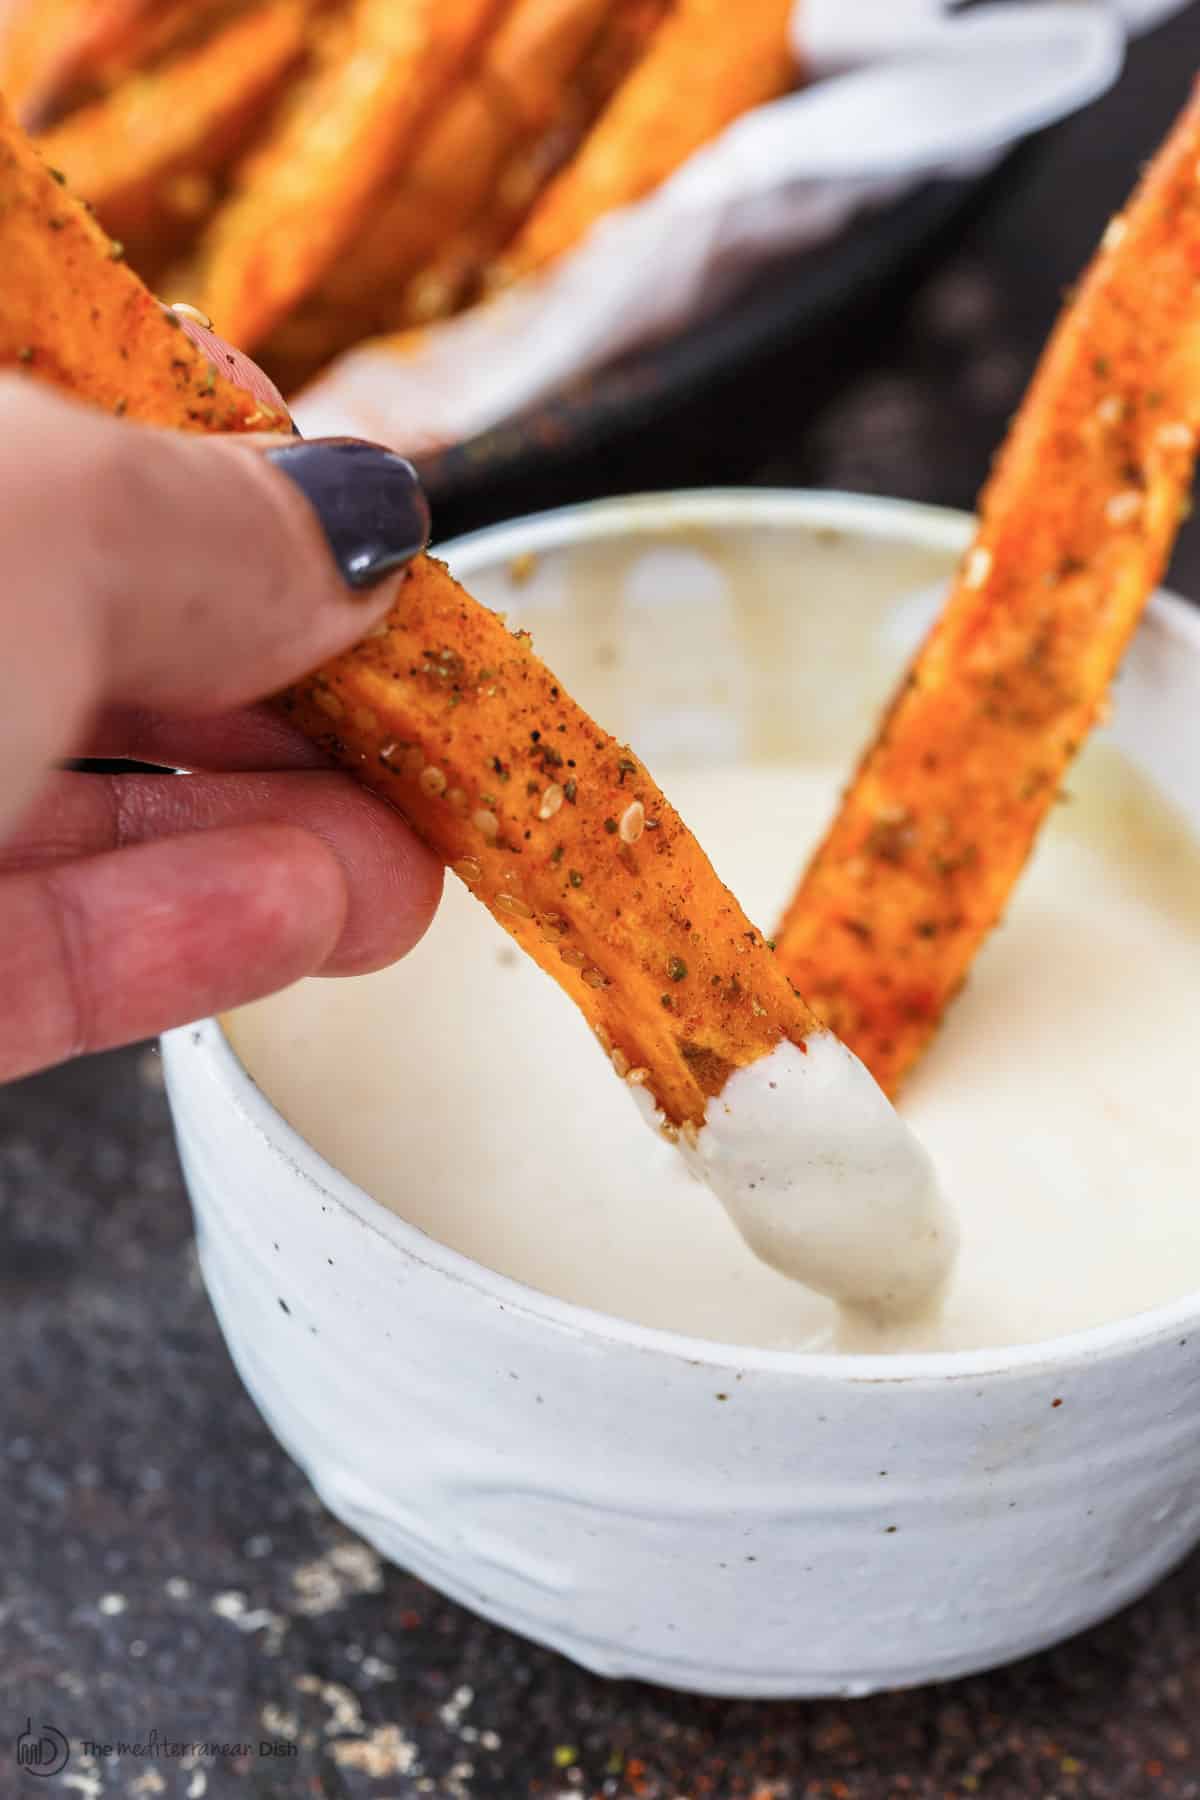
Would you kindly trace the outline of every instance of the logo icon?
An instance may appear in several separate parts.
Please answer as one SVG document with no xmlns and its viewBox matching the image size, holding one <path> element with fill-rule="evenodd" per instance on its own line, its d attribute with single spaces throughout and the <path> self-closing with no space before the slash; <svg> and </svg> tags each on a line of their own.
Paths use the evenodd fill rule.
<svg viewBox="0 0 1200 1800">
<path fill-rule="evenodd" d="M 17 1737 L 16 1754 L 18 1767 L 37 1777 L 51 1777 L 61 1772 L 69 1762 L 70 1746 L 62 1731 L 44 1722 L 35 1735 L 31 1716 L 27 1720 L 25 1730 Z"/>
</svg>

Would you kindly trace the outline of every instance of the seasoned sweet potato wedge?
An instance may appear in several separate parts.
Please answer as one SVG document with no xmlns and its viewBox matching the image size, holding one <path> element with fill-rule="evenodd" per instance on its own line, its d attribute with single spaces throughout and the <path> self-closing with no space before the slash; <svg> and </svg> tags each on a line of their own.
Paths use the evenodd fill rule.
<svg viewBox="0 0 1200 1800">
<path fill-rule="evenodd" d="M 139 269 L 154 266 L 211 207 L 216 177 L 228 166 L 304 51 L 308 31 L 304 0 L 268 0 L 267 4 L 235 19 L 197 48 L 166 63 L 153 73 L 136 75 L 99 100 L 77 112 L 42 138 L 40 147 L 51 165 L 63 170 L 75 191 L 92 204 L 104 226 L 125 244 Z"/>
<path fill-rule="evenodd" d="M 544 265 L 575 245 L 606 212 L 641 199 L 740 114 L 783 93 L 797 75 L 787 33 L 794 0 L 748 0 L 742 5 L 728 5 L 725 0 L 676 0 L 670 14 L 651 37 L 643 59 L 617 91 L 577 155 L 547 189 L 505 257 L 502 272 L 507 279 Z"/>
<path fill-rule="evenodd" d="M 533 652 L 529 639 L 472 599 L 436 560 L 422 557 L 414 566 L 385 625 L 358 647 L 298 685 L 280 701 L 288 717 L 368 786 L 395 803 L 528 954 L 565 989 L 596 1030 L 619 1074 L 648 1088 L 672 1127 L 702 1123 L 708 1097 L 720 1091 L 734 1069 L 757 1060 L 785 1038 L 800 1043 L 817 1027 L 813 1015 L 783 975 L 777 960 L 638 758 L 590 719 Z"/>
<path fill-rule="evenodd" d="M 1000 917 L 1070 761 L 1103 710 L 1122 652 L 1163 569 L 1187 503 L 1200 424 L 1200 100 L 1199 88 L 1124 212 L 1110 223 L 1094 261 L 1060 319 L 981 499 L 979 528 L 937 623 L 916 658 L 784 919 L 778 935 L 780 963 L 821 1014 L 893 1093 L 933 1033 L 983 940 Z"/>
<path fill-rule="evenodd" d="M 288 421 L 227 381 L 215 364 L 191 343 L 174 316 L 154 298 L 121 259 L 119 251 L 39 156 L 0 101 L 0 270 L 0 368 L 28 373 L 107 410 L 157 424 L 194 430 L 287 429 Z"/>
<path fill-rule="evenodd" d="M 356 0 L 328 34 L 311 75 L 298 85 L 276 130 L 246 162 L 231 202 L 222 210 L 200 249 L 201 301 L 225 335 L 250 351 L 323 281 L 340 256 L 352 254 L 395 176 L 442 112 L 453 85 L 477 57 L 482 43 L 505 9 L 504 0 Z"/>
</svg>

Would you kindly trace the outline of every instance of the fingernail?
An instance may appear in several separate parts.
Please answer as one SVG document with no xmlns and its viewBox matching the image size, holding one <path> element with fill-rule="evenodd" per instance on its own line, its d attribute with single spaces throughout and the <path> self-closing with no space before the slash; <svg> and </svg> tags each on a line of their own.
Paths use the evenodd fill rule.
<svg viewBox="0 0 1200 1800">
<path fill-rule="evenodd" d="M 430 524 L 428 505 L 413 466 L 400 456 L 381 447 L 354 439 L 313 439 L 284 445 L 265 452 L 268 460 L 298 486 L 314 510 L 345 582 L 356 591 L 367 591 L 413 560 L 427 544 Z"/>
</svg>

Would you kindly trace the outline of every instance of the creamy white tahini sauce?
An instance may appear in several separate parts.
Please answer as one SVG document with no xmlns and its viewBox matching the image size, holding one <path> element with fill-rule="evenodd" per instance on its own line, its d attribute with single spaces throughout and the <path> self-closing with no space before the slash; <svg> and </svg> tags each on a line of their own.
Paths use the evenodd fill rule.
<svg viewBox="0 0 1200 1800">
<path fill-rule="evenodd" d="M 931 1158 L 857 1057 L 830 1033 L 813 1033 L 802 1049 L 786 1041 L 756 1063 L 735 1071 L 720 1094 L 710 1099 L 695 1145 L 680 1144 L 693 1172 L 713 1190 L 750 1249 L 772 1268 L 880 1324 L 921 1316 L 937 1307 L 950 1274 L 960 1241 L 956 1218 L 940 1190 Z"/>
<path fill-rule="evenodd" d="M 365 980 L 306 983 L 236 1015 L 231 1035 L 257 1081 L 328 1159 L 415 1225 L 487 1266 L 561 1297 L 645 1323 L 746 1345 L 871 1349 L 980 1347 L 1032 1341 L 1138 1311 L 1200 1286 L 1200 1202 L 1195 1171 L 1194 998 L 1200 990 L 1200 847 L 1147 783 L 1107 745 L 1092 746 L 1072 782 L 1076 803 L 1057 811 L 1001 929 L 985 947 L 965 992 L 903 1098 L 903 1118 L 929 1150 L 962 1227 L 962 1248 L 939 1310 L 836 1306 L 755 1256 L 673 1147 L 650 1137 L 581 1017 L 455 883 L 429 936 L 406 962 Z M 754 919 L 769 924 L 831 812 L 846 766 L 759 764 L 670 775 L 673 797 Z M 780 1221 L 736 1181 L 725 1192 L 759 1251 L 840 1292 L 869 1214 L 836 1208 L 814 1216 L 811 1185 Z M 916 1230 L 918 1266 L 930 1271 L 953 1247 L 931 1185 L 892 1202 Z M 843 1113 L 829 1141 L 844 1156 L 849 1121 Z M 831 1092 L 847 1095 L 845 1072 L 834 1059 Z M 839 1237 L 843 1248 L 833 1272 L 821 1262 Z M 877 1118 L 884 1132 L 904 1128 L 889 1109 Z M 879 1268 L 872 1229 L 865 1266 Z M 870 1086 L 859 1097 L 869 1110 L 880 1102 Z M 889 1203 L 881 1183 L 871 1205 Z"/>
</svg>

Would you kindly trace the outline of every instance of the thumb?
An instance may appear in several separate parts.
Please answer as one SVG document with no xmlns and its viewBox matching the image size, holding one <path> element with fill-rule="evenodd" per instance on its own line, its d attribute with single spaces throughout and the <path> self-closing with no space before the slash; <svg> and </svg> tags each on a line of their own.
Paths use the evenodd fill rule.
<svg viewBox="0 0 1200 1800">
<path fill-rule="evenodd" d="M 106 417 L 18 377 L 0 377 L 0 717 L 0 831 L 18 813 L 47 765 L 72 752 L 101 706 L 121 703 L 184 715 L 224 711 L 271 693 L 361 638 L 391 605 L 404 566 L 424 546 L 429 516 L 413 470 L 401 457 L 354 441 L 286 441 L 266 450 L 236 441 L 152 430 Z"/>
<path fill-rule="evenodd" d="M 262 697 L 359 639 L 391 604 L 398 572 L 422 549 L 428 533 L 428 511 L 411 465 L 389 451 L 353 440 L 283 441 L 265 450 L 250 443 L 157 431 L 113 421 L 19 380 L 0 382 L 0 565 L 3 569 L 7 635 L 85 650 L 92 703 L 129 702 L 177 712 L 220 710 Z"/>
</svg>

